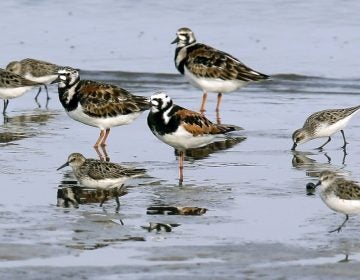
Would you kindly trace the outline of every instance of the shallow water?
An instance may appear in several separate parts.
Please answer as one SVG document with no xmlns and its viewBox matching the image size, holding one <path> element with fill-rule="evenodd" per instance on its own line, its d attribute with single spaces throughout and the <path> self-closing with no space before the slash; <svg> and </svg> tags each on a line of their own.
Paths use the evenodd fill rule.
<svg viewBox="0 0 360 280">
<path fill-rule="evenodd" d="M 108 142 L 107 153 L 112 161 L 147 169 L 147 176 L 128 181 L 128 193 L 120 198 L 120 212 L 116 213 L 114 200 L 107 201 L 102 209 L 98 203 L 80 203 L 77 207 L 57 207 L 57 189 L 76 184 L 69 170 L 56 171 L 71 152 L 80 152 L 89 157 L 98 157 L 92 146 L 98 135 L 98 130 L 73 121 L 66 115 L 57 99 L 57 87 L 50 87 L 51 100 L 45 109 L 45 95 L 40 95 L 41 109 L 33 100 L 36 90 L 9 102 L 8 117 L 0 127 L 0 178 L 2 194 L 0 198 L 0 279 L 48 279 L 50 274 L 53 279 L 118 279 L 120 275 L 129 279 L 191 279 L 196 273 L 197 279 L 265 278 L 276 279 L 358 278 L 360 256 L 359 217 L 353 216 L 341 233 L 327 233 L 343 222 L 344 216 L 327 208 L 318 195 L 308 196 L 305 189 L 306 182 L 314 182 L 319 171 L 325 169 L 339 170 L 354 180 L 359 180 L 360 149 L 358 116 L 351 121 L 345 132 L 349 144 L 344 162 L 341 134 L 337 134 L 322 153 L 314 149 L 324 140 L 316 140 L 299 147 L 299 152 L 291 153 L 291 133 L 302 124 L 310 113 L 327 108 L 344 107 L 358 104 L 359 80 L 355 78 L 356 64 L 348 48 L 345 52 L 323 40 L 319 34 L 330 27 L 335 32 L 353 39 L 348 45 L 355 46 L 358 21 L 353 20 L 357 3 L 337 1 L 347 14 L 347 18 L 333 18 L 334 7 L 322 11 L 316 3 L 306 16 L 301 14 L 308 6 L 290 1 L 265 2 L 243 2 L 244 9 L 233 3 L 241 15 L 246 7 L 250 12 L 260 3 L 264 9 L 253 17 L 279 14 L 272 23 L 274 28 L 245 30 L 267 40 L 267 49 L 261 52 L 251 43 L 241 47 L 244 57 L 266 73 L 274 75 L 272 81 L 250 85 L 234 93 L 224 95 L 221 117 L 223 123 L 231 123 L 245 128 L 225 143 L 220 143 L 188 155 L 185 164 L 183 187 L 178 186 L 178 163 L 174 150 L 157 140 L 146 127 L 146 112 L 131 125 L 112 129 Z M 196 17 L 200 8 L 188 10 L 186 5 L 176 10 L 174 20 L 161 30 L 161 41 L 152 35 L 154 22 L 159 26 L 162 22 L 157 16 L 161 13 L 167 21 L 173 8 L 159 4 L 153 7 L 144 2 L 133 30 L 146 28 L 140 24 L 150 17 L 149 31 L 140 36 L 134 49 L 125 43 L 134 42 L 136 32 L 127 32 L 130 26 L 125 24 L 135 13 L 133 5 L 110 2 L 100 14 L 106 14 L 112 6 L 112 16 L 120 9 L 127 11 L 115 26 L 114 18 L 88 22 L 82 18 L 61 22 L 55 17 L 70 10 L 70 4 L 50 4 L 45 1 L 19 1 L 15 6 L 4 0 L 2 4 L 9 11 L 28 12 L 27 19 L 39 11 L 50 13 L 43 19 L 28 24 L 36 27 L 54 15 L 54 19 L 45 25 L 49 29 L 56 24 L 63 33 L 39 36 L 39 50 L 25 42 L 26 49 L 8 41 L 3 46 L 4 50 L 14 49 L 10 56 L 3 51 L 0 55 L 2 62 L 25 56 L 44 58 L 93 70 L 81 72 L 83 78 L 101 80 L 117 84 L 136 93 L 147 96 L 159 90 L 165 90 L 181 106 L 198 110 L 202 95 L 174 71 L 172 63 L 173 47 L 168 45 L 184 17 L 205 37 L 223 42 L 218 45 L 236 54 L 238 43 L 230 32 L 219 34 L 226 17 L 213 19 L 211 15 L 216 7 L 211 4 L 205 22 Z M 328 53 L 305 44 L 291 57 L 279 58 L 279 44 L 275 27 L 286 20 L 288 27 L 283 26 L 289 35 L 297 19 L 304 24 L 296 29 L 303 36 L 317 37 L 317 43 Z M 124 35 L 105 47 L 125 52 L 120 56 L 104 54 L 104 45 L 90 47 L 87 40 L 86 23 L 97 30 L 107 30 L 105 38 L 113 31 Z M 146 208 L 160 205 L 204 207 L 209 210 L 202 216 L 146 215 Z M 149 232 L 141 226 L 148 226 L 150 222 L 180 224 L 169 232 Z M 97 2 L 80 9 L 80 0 L 70 18 L 76 17 L 79 11 L 92 15 L 99 10 Z M 64 42 L 53 45 L 55 36 L 81 42 L 72 50 L 62 49 Z M 209 94 L 206 115 L 214 121 L 216 94 Z M 324 63 L 325 56 L 332 52 L 350 59 L 333 61 L 335 69 Z M 235 22 L 246 26 L 255 20 L 249 13 L 246 17 L 230 17 L 229 23 Z M 25 38 L 37 36 L 41 29 L 16 34 Z M 68 32 L 73 21 L 83 33 L 75 35 Z M 318 31 L 311 35 L 302 30 L 316 26 Z M 9 21 L 3 21 L 2 26 L 9 27 Z M 53 57 L 49 49 L 58 51 Z M 97 36 L 89 36 L 90 43 Z M 151 37 L 153 44 L 145 44 Z M 139 49 L 142 55 L 134 56 Z M 145 46 L 151 53 L 143 52 Z"/>
</svg>

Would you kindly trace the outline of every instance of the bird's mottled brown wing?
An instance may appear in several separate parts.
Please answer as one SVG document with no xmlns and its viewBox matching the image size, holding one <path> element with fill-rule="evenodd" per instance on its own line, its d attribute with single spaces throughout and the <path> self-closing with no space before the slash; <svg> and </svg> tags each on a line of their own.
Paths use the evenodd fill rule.
<svg viewBox="0 0 360 280">
<path fill-rule="evenodd" d="M 317 112 L 313 114 L 306 120 L 305 125 L 309 125 L 310 123 L 314 121 L 319 122 L 326 122 L 330 125 L 335 123 L 340 120 L 345 118 L 356 112 L 356 111 L 360 109 L 360 106 L 355 106 L 353 107 L 341 109 L 330 109 Z"/>
<path fill-rule="evenodd" d="M 175 112 L 175 117 L 179 119 L 181 124 L 185 130 L 191 133 L 195 136 L 209 134 L 222 134 L 227 132 L 233 130 L 226 126 L 214 124 L 204 116 L 199 113 L 189 110 L 182 108 Z"/>
<path fill-rule="evenodd" d="M 32 75 L 36 77 L 40 77 L 45 76 L 51 74 L 57 74 L 58 69 L 59 70 L 60 66 L 57 65 L 52 63 L 40 60 L 28 58 L 24 59 L 19 62 L 22 64 L 22 70 L 23 74 L 27 74 L 25 73 L 28 72 L 32 73 Z"/>
<path fill-rule="evenodd" d="M 340 179 L 338 179 L 337 182 L 337 188 L 335 189 L 335 193 L 339 198 L 347 200 L 360 200 L 360 187 L 356 182 Z"/>
<path fill-rule="evenodd" d="M 8 87 L 10 88 L 28 86 L 34 86 L 41 85 L 41 84 L 26 79 L 21 76 L 11 72 L 4 70 L 0 69 L 0 83 L 1 87 Z"/>
<path fill-rule="evenodd" d="M 147 171 L 145 169 L 137 168 L 133 168 L 122 166 L 120 164 L 109 162 L 101 161 L 93 159 L 87 159 L 87 163 L 82 166 L 83 170 L 86 170 L 87 175 L 91 178 L 97 180 L 106 179 L 110 179 L 126 177 L 133 177 L 141 175 Z"/>
<path fill-rule="evenodd" d="M 131 113 L 143 111 L 149 109 L 150 105 L 148 100 L 146 97 L 133 95 L 124 89 L 114 85 L 104 84 L 92 81 L 82 81 L 77 89 L 79 96 L 79 101 L 85 113 L 91 116 L 100 117 L 123 115 L 126 115 Z"/>
<path fill-rule="evenodd" d="M 119 165 L 114 163 L 96 160 L 93 160 L 89 161 L 88 159 L 87 164 L 86 162 L 87 166 L 88 167 L 84 166 L 87 170 L 87 175 L 91 178 L 97 180 L 118 178 L 126 176 L 125 169 L 123 168 Z"/>
<path fill-rule="evenodd" d="M 254 81 L 260 80 L 269 78 L 268 76 L 253 70 L 245 65 L 237 59 L 229 54 L 218 50 L 206 45 L 200 43 L 187 47 L 187 58 L 185 65 L 188 69 L 198 77 L 209 78 L 216 78 L 224 80 L 231 80 Z"/>
</svg>

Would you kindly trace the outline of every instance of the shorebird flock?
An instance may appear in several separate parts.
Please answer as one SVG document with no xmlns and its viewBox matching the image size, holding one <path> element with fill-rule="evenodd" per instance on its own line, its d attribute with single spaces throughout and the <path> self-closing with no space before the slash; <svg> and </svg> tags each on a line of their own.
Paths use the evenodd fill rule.
<svg viewBox="0 0 360 280">
<path fill-rule="evenodd" d="M 101 133 L 94 144 L 94 148 L 105 147 L 111 128 L 130 124 L 145 111 L 149 110 L 147 121 L 149 129 L 159 140 L 176 149 L 179 155 L 179 185 L 184 182 L 184 154 L 189 149 L 199 148 L 219 140 L 226 138 L 228 134 L 235 133 L 241 128 L 234 125 L 221 125 L 220 112 L 223 94 L 233 92 L 252 82 L 266 82 L 271 77 L 247 66 L 232 55 L 202 43 L 198 43 L 192 30 L 185 27 L 176 31 L 176 38 L 172 43 L 176 44 L 174 61 L 176 69 L 192 85 L 202 91 L 202 98 L 199 112 L 192 111 L 174 103 L 171 97 L 164 92 L 155 93 L 150 96 L 136 95 L 119 86 L 92 80 L 82 80 L 79 70 L 75 67 L 64 66 L 36 59 L 28 58 L 8 63 L 5 69 L 0 69 L 0 97 L 3 101 L 3 116 L 9 111 L 9 100 L 20 97 L 33 88 L 38 89 L 35 99 L 36 103 L 41 90 L 45 89 L 48 101 L 48 85 L 57 83 L 59 100 L 67 115 L 74 120 L 99 129 Z M 65 164 L 60 167 L 70 166 L 81 186 L 89 188 L 120 188 L 127 179 L 143 175 L 147 171 L 102 160 L 88 159 L 78 153 L 72 153 Z M 310 140 L 323 137 L 327 138 L 326 142 L 317 149 L 321 150 L 331 141 L 331 136 L 340 131 L 344 140 L 342 148 L 345 154 L 347 144 L 344 131 L 349 121 L 359 111 L 360 105 L 347 108 L 327 109 L 314 113 L 307 118 L 302 128 L 295 130 L 292 136 L 293 145 L 291 149 L 293 152 L 300 145 Z M 326 170 L 320 173 L 320 182 L 309 187 L 321 186 L 321 197 L 330 208 L 346 215 L 346 219 L 335 231 L 339 232 L 347 221 L 350 214 L 360 213 L 360 187 L 357 183 L 347 180 L 336 174 Z M 216 121 L 212 122 L 204 116 L 208 92 L 217 93 Z"/>
</svg>

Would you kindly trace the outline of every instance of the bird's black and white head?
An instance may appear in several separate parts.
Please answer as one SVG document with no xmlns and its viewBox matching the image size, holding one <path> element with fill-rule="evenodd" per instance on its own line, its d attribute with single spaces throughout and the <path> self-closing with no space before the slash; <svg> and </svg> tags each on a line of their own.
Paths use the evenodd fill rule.
<svg viewBox="0 0 360 280">
<path fill-rule="evenodd" d="M 152 113 L 161 112 L 165 111 L 172 107 L 173 103 L 172 99 L 165 93 L 161 92 L 153 95 L 150 97 L 150 103 L 151 107 L 150 109 Z"/>
<path fill-rule="evenodd" d="M 186 46 L 192 44 L 196 42 L 196 39 L 194 34 L 191 29 L 187 28 L 188 27 L 183 27 L 178 30 L 176 34 L 177 37 L 176 38 L 172 43 L 172 44 L 177 43 L 177 46 L 180 47 Z"/>
<path fill-rule="evenodd" d="M 57 73 L 58 73 L 59 88 L 60 87 L 70 87 L 76 84 L 80 79 L 80 75 L 78 70 L 70 67 L 60 67 Z"/>
</svg>

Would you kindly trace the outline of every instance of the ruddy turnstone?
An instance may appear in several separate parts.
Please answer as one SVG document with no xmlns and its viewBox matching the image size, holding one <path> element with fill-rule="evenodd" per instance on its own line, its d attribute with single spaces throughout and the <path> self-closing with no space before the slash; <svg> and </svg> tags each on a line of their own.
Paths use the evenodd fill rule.
<svg viewBox="0 0 360 280">
<path fill-rule="evenodd" d="M 100 128 L 100 135 L 94 147 L 98 147 L 99 144 L 105 147 L 107 138 L 110 132 L 110 127 L 129 124 L 133 121 L 144 111 L 150 107 L 148 98 L 134 95 L 124 89 L 117 86 L 90 80 L 80 80 L 79 72 L 75 69 L 68 67 L 61 67 L 58 72 L 60 81 L 58 85 L 59 99 L 67 114 L 73 119 L 88 125 Z"/>
<path fill-rule="evenodd" d="M 307 118 L 302 128 L 298 129 L 293 133 L 292 138 L 293 142 L 292 151 L 299 145 L 313 139 L 323 137 L 328 137 L 327 141 L 324 144 L 317 148 L 321 150 L 325 145 L 331 141 L 331 136 L 337 132 L 340 131 L 343 137 L 344 143 L 345 144 L 341 147 L 345 150 L 347 144 L 343 130 L 346 126 L 350 120 L 359 110 L 360 106 L 351 107 L 342 109 L 329 109 L 321 111 L 314 113 Z"/>
<path fill-rule="evenodd" d="M 57 70 L 61 67 L 55 64 L 44 61 L 39 60 L 35 59 L 27 58 L 20 61 L 12 61 L 6 66 L 6 70 L 22 76 L 27 79 L 31 81 L 37 82 L 43 84 L 46 91 L 48 101 L 50 99 L 48 91 L 47 85 L 53 83 L 57 80 L 58 76 Z M 41 87 L 40 85 L 38 92 L 35 97 L 36 102 L 39 95 L 41 91 Z"/>
<path fill-rule="evenodd" d="M 22 96 L 26 92 L 34 87 L 42 85 L 37 82 L 31 81 L 21 76 L 3 69 L 0 69 L 0 98 L 5 100 L 4 101 L 3 115 L 5 115 L 6 110 L 10 99 Z"/>
<path fill-rule="evenodd" d="M 179 72 L 194 86 L 203 90 L 203 97 L 200 112 L 204 112 L 207 95 L 207 92 L 214 92 L 218 93 L 218 97 L 216 111 L 219 112 L 221 102 L 222 94 L 234 91 L 250 82 L 264 80 L 269 78 L 269 76 L 256 71 L 248 67 L 231 55 L 201 43 L 197 43 L 194 33 L 188 28 L 184 27 L 178 30 L 176 39 L 171 43 L 177 43 L 175 54 L 175 65 Z"/>
<path fill-rule="evenodd" d="M 156 137 L 165 143 L 173 147 L 179 151 L 180 159 L 180 169 L 179 183 L 183 183 L 183 169 L 184 153 L 187 149 L 194 148 L 198 148 L 209 144 L 219 138 L 223 138 L 225 133 L 236 130 L 238 127 L 215 124 L 199 113 L 186 109 L 174 104 L 171 98 L 164 93 L 158 93 L 150 97 L 151 108 L 147 120 L 149 128 Z"/>
<path fill-rule="evenodd" d="M 360 214 L 360 187 L 357 183 L 353 181 L 347 180 L 343 178 L 334 172 L 326 170 L 320 173 L 320 180 L 314 187 L 320 186 L 320 195 L 325 204 L 331 209 L 337 212 L 343 213 L 346 217 L 343 223 L 339 227 L 329 232 L 339 232 L 348 220 L 350 214 Z"/>
<path fill-rule="evenodd" d="M 95 159 L 89 159 L 85 158 L 82 154 L 78 153 L 73 153 L 69 155 L 67 162 L 60 166 L 57 170 L 59 170 L 67 166 L 71 167 L 76 178 L 81 186 L 89 188 L 95 188 L 106 189 L 115 187 L 120 186 L 129 179 L 141 176 L 145 174 L 146 170 L 139 168 L 126 167 L 119 164 L 114 163 Z"/>
</svg>

